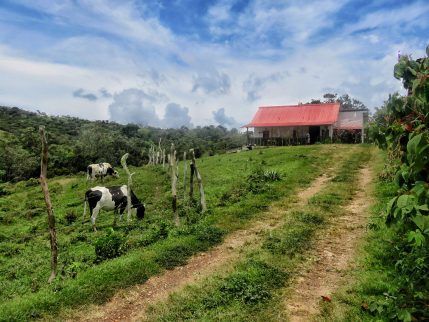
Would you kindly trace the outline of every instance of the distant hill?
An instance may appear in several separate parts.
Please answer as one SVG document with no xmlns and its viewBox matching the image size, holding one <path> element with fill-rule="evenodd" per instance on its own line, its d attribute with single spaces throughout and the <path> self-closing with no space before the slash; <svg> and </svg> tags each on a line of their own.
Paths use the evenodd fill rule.
<svg viewBox="0 0 429 322">
<path fill-rule="evenodd" d="M 42 113 L 31 112 L 15 107 L 0 106 L 0 155 L 5 156 L 0 159 L 0 182 L 21 180 L 39 176 L 40 139 L 38 132 L 39 125 L 44 125 L 48 134 L 49 150 L 50 154 L 48 167 L 50 176 L 74 173 L 85 170 L 88 164 L 99 162 L 109 162 L 113 165 L 119 164 L 120 158 L 124 153 L 131 153 L 128 160 L 131 165 L 142 165 L 147 159 L 148 148 L 153 144 L 157 145 L 160 139 L 164 147 L 169 148 L 171 143 L 175 143 L 179 155 L 190 148 L 195 148 L 198 155 L 221 153 L 226 150 L 240 146 L 244 143 L 245 138 L 235 129 L 229 130 L 221 126 L 207 126 L 190 129 L 183 127 L 179 129 L 163 129 L 148 127 L 144 127 L 134 124 L 122 125 L 114 122 L 104 121 L 91 121 L 69 116 L 52 116 Z"/>
</svg>

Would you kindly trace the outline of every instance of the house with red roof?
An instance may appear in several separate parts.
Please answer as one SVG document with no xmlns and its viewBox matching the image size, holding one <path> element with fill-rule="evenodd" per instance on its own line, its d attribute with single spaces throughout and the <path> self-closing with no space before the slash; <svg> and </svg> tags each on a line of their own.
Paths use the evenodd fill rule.
<svg viewBox="0 0 429 322">
<path fill-rule="evenodd" d="M 251 122 L 242 127 L 247 128 L 249 144 L 274 145 L 305 144 L 326 141 L 341 137 L 348 137 L 350 141 L 358 142 L 363 141 L 363 137 L 364 127 L 367 121 L 368 115 L 368 110 L 340 110 L 340 103 L 324 103 L 320 104 L 303 104 L 287 106 L 263 106 L 258 109 Z M 249 128 L 253 128 L 253 134 L 249 135 Z"/>
</svg>

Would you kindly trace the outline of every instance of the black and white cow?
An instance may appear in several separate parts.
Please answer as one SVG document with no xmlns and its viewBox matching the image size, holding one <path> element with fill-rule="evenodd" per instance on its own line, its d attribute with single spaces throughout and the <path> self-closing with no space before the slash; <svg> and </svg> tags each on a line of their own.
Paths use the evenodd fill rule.
<svg viewBox="0 0 429 322">
<path fill-rule="evenodd" d="M 87 170 L 87 180 L 93 180 L 97 177 L 100 177 L 102 180 L 105 176 L 109 175 L 113 175 L 111 176 L 118 178 L 119 176 L 117 171 L 112 167 L 110 163 L 100 163 L 96 164 L 92 164 L 88 165 Z"/>
<path fill-rule="evenodd" d="M 89 189 L 85 194 L 85 199 L 83 219 L 82 224 L 85 220 L 87 202 L 89 206 L 91 219 L 94 231 L 96 231 L 95 221 L 100 210 L 114 210 L 115 220 L 116 222 L 116 216 L 119 211 L 121 221 L 123 213 L 127 207 L 127 185 L 123 185 L 121 186 L 103 187 L 99 186 Z M 138 219 L 143 219 L 145 212 L 145 205 L 136 196 L 131 189 L 131 207 L 136 209 L 136 214 Z"/>
</svg>

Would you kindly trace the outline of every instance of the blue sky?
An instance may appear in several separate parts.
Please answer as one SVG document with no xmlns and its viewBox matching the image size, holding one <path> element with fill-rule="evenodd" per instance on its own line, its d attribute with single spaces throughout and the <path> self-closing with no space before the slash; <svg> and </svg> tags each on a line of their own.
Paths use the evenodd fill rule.
<svg viewBox="0 0 429 322">
<path fill-rule="evenodd" d="M 108 119 L 124 123 L 131 122 L 166 127 L 171 126 L 217 124 L 236 126 L 248 122 L 259 105 L 294 104 L 322 96 L 325 92 L 347 93 L 361 100 L 371 109 L 382 104 L 388 94 L 401 89 L 401 83 L 393 78 L 392 73 L 398 50 L 416 57 L 422 56 L 429 41 L 429 1 L 364 1 L 320 0 L 316 1 L 224 0 L 164 0 L 142 1 L 79 0 L 45 1 L 1 0 L 0 8 L 0 104 L 42 111 L 52 114 L 64 114 L 93 119 Z"/>
</svg>

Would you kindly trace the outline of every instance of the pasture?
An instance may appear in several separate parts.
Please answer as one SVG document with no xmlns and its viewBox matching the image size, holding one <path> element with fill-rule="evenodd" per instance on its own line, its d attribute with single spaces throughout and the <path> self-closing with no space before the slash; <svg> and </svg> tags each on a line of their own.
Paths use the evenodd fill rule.
<svg viewBox="0 0 429 322">
<path fill-rule="evenodd" d="M 178 205 L 181 218 L 181 227 L 174 227 L 171 206 L 170 178 L 163 166 L 146 166 L 129 169 L 135 173 L 133 180 L 133 190 L 146 205 L 146 216 L 141 222 L 134 218 L 130 224 L 123 221 L 113 228 L 113 213 L 101 211 L 97 219 L 98 232 L 93 232 L 88 217 L 82 226 L 83 201 L 85 191 L 92 185 L 120 185 L 126 183 L 126 177 L 119 167 L 120 179 L 109 178 L 103 183 L 88 183 L 84 175 L 50 178 L 49 185 L 56 220 L 59 251 L 59 275 L 51 285 L 46 283 L 50 270 L 49 241 L 46 214 L 43 198 L 37 180 L 32 179 L 14 184 L 3 184 L 0 202 L 0 271 L 0 320 L 20 320 L 32 318 L 42 318 L 60 311 L 90 303 L 103 303 L 118 290 L 145 281 L 151 276 L 185 263 L 189 257 L 221 242 L 223 237 L 235 230 L 244 228 L 254 219 L 262 215 L 269 205 L 280 198 L 294 199 L 296 190 L 307 186 L 329 166 L 335 166 L 336 160 L 351 151 L 354 147 L 343 145 L 316 145 L 252 150 L 234 154 L 225 154 L 197 159 L 198 168 L 202 175 L 207 198 L 208 212 L 201 214 L 197 205 L 183 201 L 183 163 L 179 163 Z M 96 254 L 96 245 L 112 235 L 121 243 L 120 257 L 107 259 Z M 275 170 L 282 179 L 277 181 L 268 181 L 260 178 L 266 170 Z"/>
</svg>

